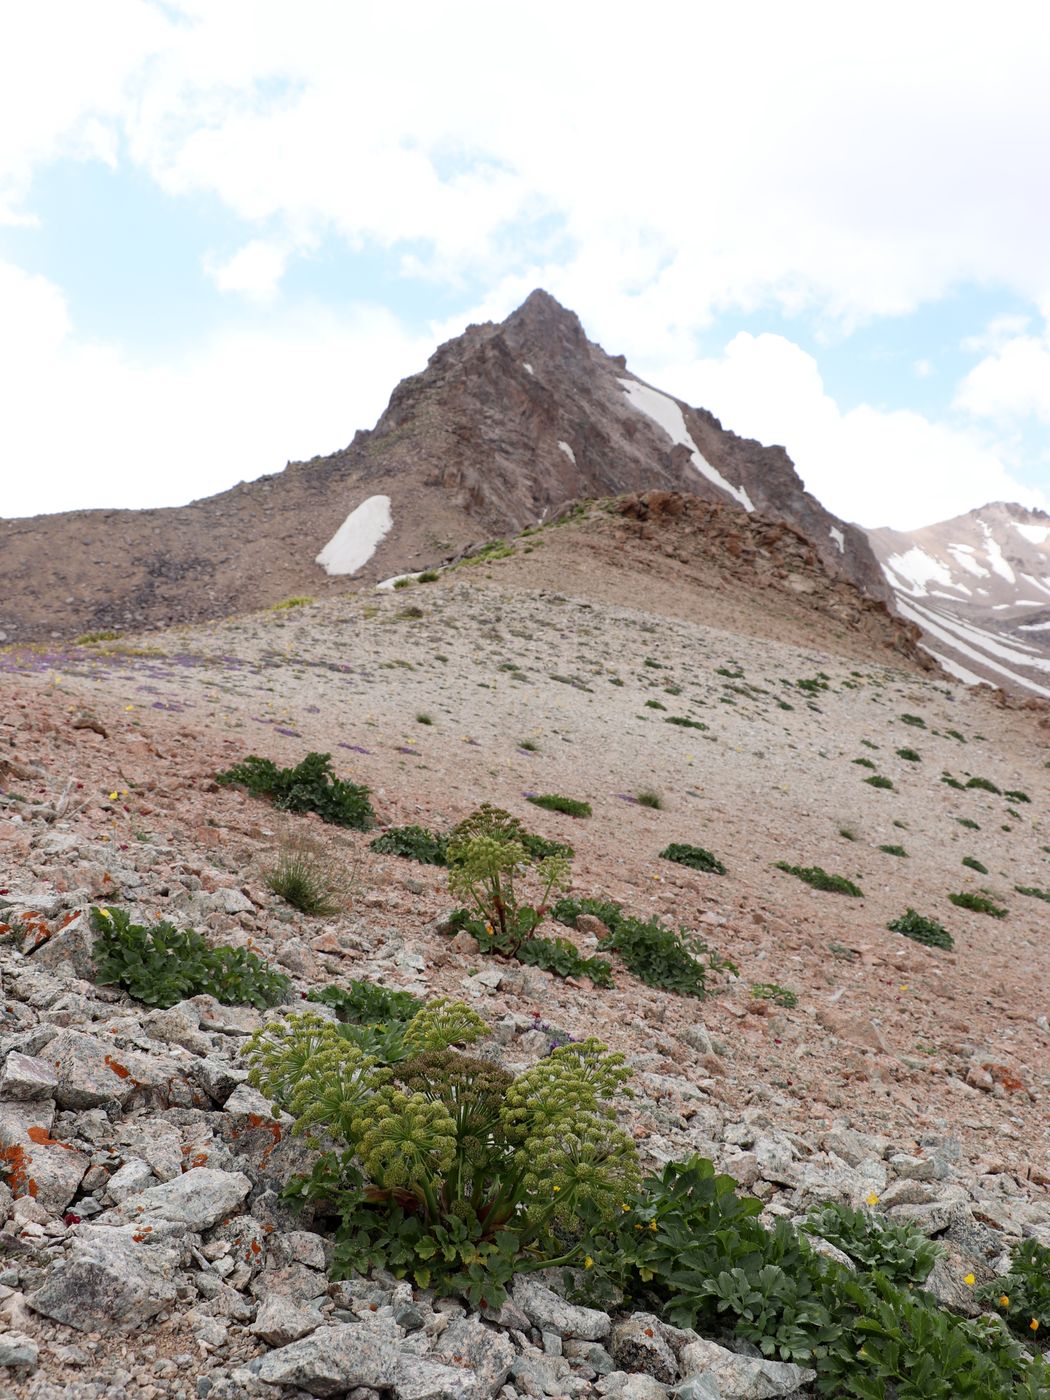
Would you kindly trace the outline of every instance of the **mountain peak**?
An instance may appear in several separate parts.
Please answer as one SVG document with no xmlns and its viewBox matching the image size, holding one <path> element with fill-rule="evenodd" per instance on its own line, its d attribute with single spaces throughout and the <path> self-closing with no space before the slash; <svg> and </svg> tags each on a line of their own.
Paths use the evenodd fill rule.
<svg viewBox="0 0 1050 1400">
<path fill-rule="evenodd" d="M 738 438 L 712 416 L 630 376 L 623 356 L 611 356 L 588 338 L 577 315 L 540 287 L 501 323 L 474 324 L 438 348 L 422 371 L 400 382 L 374 429 L 359 432 L 345 450 L 290 466 L 284 473 L 163 514 L 128 511 L 102 521 L 97 514 L 50 517 L 0 536 L 0 600 L 10 599 L 0 617 L 0 629 L 32 637 L 57 626 L 71 632 L 146 625 L 231 612 L 297 594 L 311 594 L 424 570 L 455 560 L 472 547 L 547 521 L 567 502 L 652 491 L 692 496 L 796 529 L 832 578 L 847 580 L 869 596 L 885 600 L 890 594 L 863 532 L 830 514 L 806 492 L 785 450 Z M 121 556 L 136 563 L 98 588 L 98 564 L 114 531 L 119 531 Z M 30 592 L 19 582 L 31 559 L 39 581 Z M 71 594 L 68 614 L 57 616 L 54 599 Z M 42 579 L 40 559 L 53 560 L 54 578 Z"/>
<path fill-rule="evenodd" d="M 590 345 L 579 317 L 542 288 L 536 288 L 525 300 L 501 325 L 500 331 L 512 348 L 525 350 L 534 346 L 560 349 L 562 353 L 586 353 Z"/>
</svg>

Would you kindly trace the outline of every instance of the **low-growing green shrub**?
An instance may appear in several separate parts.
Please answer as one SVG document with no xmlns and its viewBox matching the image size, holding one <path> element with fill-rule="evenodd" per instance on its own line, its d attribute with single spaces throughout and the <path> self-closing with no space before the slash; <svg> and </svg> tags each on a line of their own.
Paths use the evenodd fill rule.
<svg viewBox="0 0 1050 1400">
<path fill-rule="evenodd" d="M 1041 889 L 1037 887 L 1031 887 L 1015 886 L 1015 891 L 1025 896 L 1035 898 L 1046 902 L 1050 902 L 1050 892 Z"/>
<path fill-rule="evenodd" d="M 903 858 L 908 858 L 908 853 L 902 845 L 896 844 L 883 844 L 878 847 L 880 852 Z"/>
<path fill-rule="evenodd" d="M 839 830 L 839 836 L 852 842 L 858 841 L 858 837 L 856 831 L 850 827 L 841 827 Z"/>
<path fill-rule="evenodd" d="M 798 1005 L 798 996 L 794 991 L 775 983 L 757 983 L 751 985 L 750 994 L 755 1000 L 767 1000 L 786 1008 L 792 1008 Z"/>
<path fill-rule="evenodd" d="M 955 945 L 952 936 L 938 921 L 920 914 L 910 906 L 904 915 L 890 922 L 886 927 L 891 931 L 898 932 L 924 945 L 949 950 Z"/>
<path fill-rule="evenodd" d="M 979 824 L 969 818 L 963 817 L 957 817 L 956 820 L 958 824 L 969 830 L 980 830 Z"/>
<path fill-rule="evenodd" d="M 984 895 L 965 891 L 957 893 L 950 893 L 948 897 L 950 901 L 957 906 L 976 912 L 983 913 L 998 919 L 1005 918 L 1008 912 L 1006 908 L 998 905 L 990 898 Z"/>
<path fill-rule="evenodd" d="M 884 790 L 894 790 L 894 784 L 890 779 L 882 775 L 877 774 L 862 780 L 866 783 L 874 787 Z"/>
<path fill-rule="evenodd" d="M 964 786 L 968 789 L 974 789 L 988 792 L 997 795 L 1001 795 L 1001 790 L 991 781 L 982 777 L 970 777 Z"/>
<path fill-rule="evenodd" d="M 390 854 L 422 863 L 443 867 L 447 864 L 447 838 L 418 825 L 389 828 L 370 842 L 370 849 L 383 854 Z"/>
<path fill-rule="evenodd" d="M 150 928 L 132 922 L 126 910 L 111 906 L 91 908 L 91 926 L 99 936 L 94 945 L 95 981 L 102 986 L 119 985 L 133 997 L 151 1006 L 165 1008 L 187 998 L 206 993 L 225 1005 L 244 1005 L 264 1009 L 285 1001 L 290 985 L 289 977 L 275 971 L 250 950 L 223 945 L 211 947 L 202 935 L 191 929 L 180 930 L 165 919 Z"/>
<path fill-rule="evenodd" d="M 347 987 L 331 985 L 322 989 L 312 989 L 307 995 L 307 1000 L 324 1004 L 335 1010 L 341 1023 L 374 1026 L 390 1023 L 402 1024 L 409 1022 L 423 1006 L 423 1001 L 407 991 L 388 989 L 376 983 L 353 979 Z"/>
<path fill-rule="evenodd" d="M 988 873 L 988 869 L 982 862 L 971 856 L 967 856 L 962 858 L 961 864 L 966 867 L 972 869 L 978 873 L 983 875 Z"/>
<path fill-rule="evenodd" d="M 1013 1331 L 1026 1340 L 1036 1340 L 1038 1334 L 1050 1329 L 1050 1249 L 1033 1239 L 1026 1239 L 1014 1247 L 1009 1270 L 976 1291 L 976 1300 L 997 1309 Z"/>
<path fill-rule="evenodd" d="M 941 782 L 955 790 L 960 791 L 964 791 L 966 786 L 950 774 L 944 773 L 941 777 Z"/>
<path fill-rule="evenodd" d="M 819 866 L 807 867 L 796 866 L 784 861 L 777 861 L 775 867 L 798 878 L 812 887 L 822 891 L 833 892 L 852 897 L 863 897 L 863 891 L 853 882 L 845 877 L 828 873 Z"/>
<path fill-rule="evenodd" d="M 337 1222 L 333 1273 L 340 1278 L 382 1267 L 442 1294 L 463 1294 L 476 1307 L 499 1307 L 514 1274 L 586 1261 L 600 1250 L 593 1233 L 621 1213 L 621 1201 L 633 1198 L 639 1173 L 634 1143 L 614 1121 L 613 1103 L 629 1073 L 620 1057 L 592 1039 L 559 1047 L 519 1077 L 457 1048 L 485 1031 L 485 1025 L 467 1006 L 436 1002 L 423 1007 L 402 1029 L 411 1053 L 396 1064 L 385 1064 L 347 1040 L 334 1025 L 310 1013 L 271 1023 L 251 1038 L 246 1051 L 253 1083 L 295 1119 L 295 1131 L 334 1142 L 308 1177 L 295 1180 L 285 1195 L 312 1204 Z"/>
<path fill-rule="evenodd" d="M 601 942 L 603 951 L 615 951 L 631 973 L 647 984 L 665 990 L 696 997 L 706 996 L 708 975 L 737 970 L 734 964 L 713 952 L 696 933 L 683 928 L 674 930 L 663 925 L 656 919 L 642 920 L 626 914 L 617 902 L 605 900 L 572 897 L 559 900 L 550 911 L 554 918 L 570 927 L 576 927 L 576 917 L 584 913 L 597 917 L 609 930 L 609 937 Z M 705 953 L 708 961 L 700 960 Z"/>
<path fill-rule="evenodd" d="M 914 727 L 926 728 L 926 722 L 922 717 L 911 714 L 903 714 L 899 716 L 901 722 Z"/>
<path fill-rule="evenodd" d="M 915 750 L 908 747 L 904 747 L 896 749 L 896 755 L 903 760 L 914 762 L 921 762 L 921 755 Z"/>
<path fill-rule="evenodd" d="M 421 583 L 430 583 L 436 581 L 439 577 L 438 571 L 434 570 L 425 570 L 417 576 L 417 581 Z"/>
<path fill-rule="evenodd" d="M 649 699 L 644 702 L 645 707 L 658 710 L 666 710 L 667 707 L 661 702 L 655 699 Z"/>
<path fill-rule="evenodd" d="M 75 645 L 88 645 L 101 642 L 118 640 L 123 633 L 115 630 L 98 630 L 83 634 L 75 639 Z"/>
<path fill-rule="evenodd" d="M 663 810 L 663 800 L 659 793 L 648 789 L 639 790 L 635 795 L 635 802 L 639 805 L 654 810 Z"/>
<path fill-rule="evenodd" d="M 1004 790 L 1004 797 L 1018 804 L 1030 804 L 1031 800 L 1030 796 L 1022 790 Z"/>
<path fill-rule="evenodd" d="M 541 861 L 548 857 L 561 856 L 568 860 L 573 859 L 575 853 L 573 847 L 566 843 L 551 840 L 523 829 L 518 838 L 532 860 Z"/>
<path fill-rule="evenodd" d="M 576 818 L 584 818 L 592 816 L 592 809 L 589 803 L 555 794 L 530 795 L 527 799 L 530 803 L 546 810 L 557 812 Z"/>
<path fill-rule="evenodd" d="M 707 731 L 708 727 L 705 723 L 693 720 L 687 717 L 679 716 L 667 716 L 663 722 L 685 728 L 703 731 Z"/>
<path fill-rule="evenodd" d="M 659 857 L 698 871 L 723 875 L 727 872 L 724 864 L 707 849 L 684 843 L 671 843 L 659 853 Z"/>
<path fill-rule="evenodd" d="M 853 765 L 861 766 L 874 771 L 876 768 L 876 764 L 871 760 L 865 757 L 859 757 L 852 760 Z"/>
<path fill-rule="evenodd" d="M 801 1228 L 807 1233 L 822 1238 L 848 1255 L 856 1264 L 878 1270 L 893 1283 L 900 1285 L 919 1285 L 925 1281 L 937 1260 L 945 1255 L 943 1247 L 934 1243 L 916 1227 L 905 1223 L 897 1223 L 880 1216 L 835 1202 L 811 1211 Z"/>
<path fill-rule="evenodd" d="M 666 1165 L 659 1176 L 648 1178 L 596 1265 L 602 1284 L 675 1325 L 758 1349 L 759 1354 L 815 1368 L 820 1396 L 861 1400 L 1015 1400 L 1050 1396 L 1050 1371 L 998 1328 L 967 1321 L 937 1307 L 931 1296 L 892 1281 L 883 1271 L 861 1264 L 856 1273 L 815 1251 L 804 1235 L 780 1218 L 769 1231 L 756 1219 L 762 1203 L 737 1195 L 733 1178 L 716 1174 L 709 1160 L 695 1158 Z M 900 1250 L 899 1267 L 907 1269 L 907 1247 Z M 898 1249 L 886 1240 L 891 1266 Z"/>
<path fill-rule="evenodd" d="M 279 769 L 273 761 L 252 755 L 227 770 L 216 775 L 216 781 L 223 785 L 244 785 L 253 796 L 269 798 L 278 809 L 295 813 L 316 812 L 325 822 L 362 831 L 373 829 L 376 819 L 369 798 L 369 788 L 334 777 L 330 755 L 311 751 L 296 767 Z"/>
</svg>

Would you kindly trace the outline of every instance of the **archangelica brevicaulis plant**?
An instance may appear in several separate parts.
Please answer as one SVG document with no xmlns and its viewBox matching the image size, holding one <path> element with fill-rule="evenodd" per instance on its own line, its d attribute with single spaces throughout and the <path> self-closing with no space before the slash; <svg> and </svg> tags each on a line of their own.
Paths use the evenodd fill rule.
<svg viewBox="0 0 1050 1400">
<path fill-rule="evenodd" d="M 449 892 L 468 906 L 454 915 L 455 926 L 474 935 L 482 952 L 511 957 L 562 976 L 588 977 L 596 986 L 611 986 L 611 965 L 601 957 L 583 957 L 569 939 L 537 936 L 536 930 L 552 909 L 552 898 L 570 888 L 570 857 L 555 843 L 539 842 L 508 812 L 485 803 L 452 831 L 447 842 Z M 527 888 L 531 891 L 526 898 L 519 893 Z"/>
<path fill-rule="evenodd" d="M 256 1032 L 246 1048 L 253 1083 L 296 1119 L 296 1131 L 310 1134 L 315 1146 L 326 1147 L 310 1177 L 294 1182 L 288 1193 L 338 1217 L 334 1268 L 338 1277 L 380 1266 L 444 1293 L 459 1293 L 475 1304 L 498 1306 L 514 1273 L 559 1265 L 583 1264 L 639 1180 L 634 1142 L 615 1123 L 611 1104 L 629 1075 L 620 1056 L 591 1039 L 558 1048 L 517 1078 L 489 1061 L 461 1050 L 487 1032 L 486 1023 L 464 1004 L 439 1000 L 428 1003 L 400 1028 L 400 1036 L 381 1059 L 349 1035 L 354 1029 L 305 1012 Z"/>
</svg>

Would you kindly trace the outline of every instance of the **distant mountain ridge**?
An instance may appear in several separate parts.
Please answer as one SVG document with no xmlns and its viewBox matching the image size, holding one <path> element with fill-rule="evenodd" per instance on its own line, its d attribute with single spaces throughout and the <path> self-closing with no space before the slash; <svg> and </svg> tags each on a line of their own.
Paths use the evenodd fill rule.
<svg viewBox="0 0 1050 1400">
<path fill-rule="evenodd" d="M 474 325 L 436 350 L 423 371 L 400 382 L 374 429 L 358 432 L 348 447 L 180 508 L 138 511 L 86 511 L 0 522 L 0 632 L 15 642 L 108 629 L 126 630 L 216 617 L 264 606 L 296 593 L 318 595 L 447 562 L 488 539 L 514 533 L 547 517 L 568 501 L 656 489 L 691 494 L 787 524 L 804 536 L 831 577 L 847 580 L 868 596 L 886 601 L 891 595 L 864 531 L 836 518 L 805 490 L 786 452 L 726 432 L 714 416 L 664 394 L 628 372 L 625 361 L 588 340 L 577 316 L 539 289 L 501 324 Z"/>
<path fill-rule="evenodd" d="M 877 529 L 867 534 L 894 593 L 898 612 L 924 630 L 926 648 L 949 672 L 968 682 L 981 681 L 1050 698 L 1050 514 L 998 501 L 952 519 L 911 532 Z"/>
</svg>

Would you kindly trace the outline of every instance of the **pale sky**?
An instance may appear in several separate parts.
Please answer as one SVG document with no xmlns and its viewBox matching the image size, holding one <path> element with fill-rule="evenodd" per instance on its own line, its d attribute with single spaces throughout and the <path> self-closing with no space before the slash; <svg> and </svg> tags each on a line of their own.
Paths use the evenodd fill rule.
<svg viewBox="0 0 1050 1400">
<path fill-rule="evenodd" d="M 862 524 L 915 528 L 1001 498 L 1050 509 L 1050 9 L 1029 3 L 750 4 L 537 0 L 527 6 L 354 0 L 40 0 L 0 9 L 0 516 L 79 508 L 179 504 L 348 444 L 356 429 L 373 425 L 395 384 L 471 321 L 503 318 L 537 285 L 579 313 L 588 332 L 647 381 L 713 412 L 738 433 L 787 446 L 806 484 L 833 512 Z"/>
</svg>

